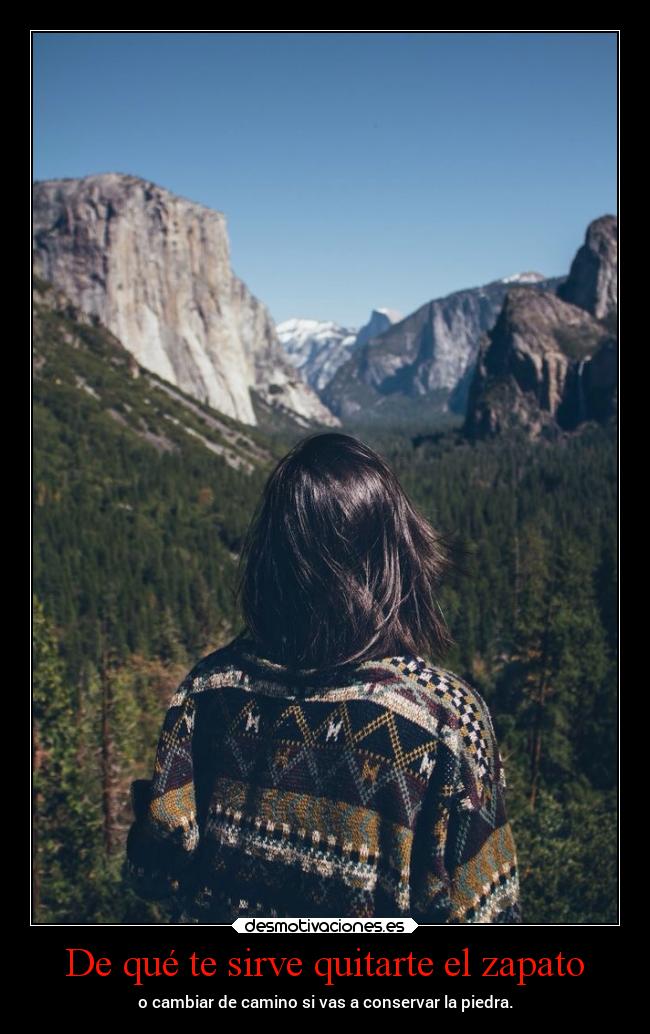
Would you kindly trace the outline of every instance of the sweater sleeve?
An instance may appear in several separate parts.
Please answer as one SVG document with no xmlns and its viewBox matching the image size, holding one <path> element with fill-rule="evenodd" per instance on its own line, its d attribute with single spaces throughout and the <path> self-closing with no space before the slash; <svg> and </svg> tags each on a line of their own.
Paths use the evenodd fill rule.
<svg viewBox="0 0 650 1034">
<path fill-rule="evenodd" d="M 152 780 L 136 780 L 131 787 L 131 801 L 135 819 L 128 833 L 123 873 L 128 882 L 141 897 L 153 900 L 160 900 L 177 895 L 197 851 L 199 836 L 196 811 L 192 742 L 196 702 L 191 694 L 191 672 L 176 691 L 166 713 L 157 747 Z"/>
<path fill-rule="evenodd" d="M 442 727 L 436 764 L 418 821 L 414 846 L 413 918 L 420 923 L 461 923 L 522 924 L 517 856 L 512 829 L 506 811 L 506 782 L 504 768 L 487 705 L 474 690 L 467 694 L 461 718 Z"/>
</svg>

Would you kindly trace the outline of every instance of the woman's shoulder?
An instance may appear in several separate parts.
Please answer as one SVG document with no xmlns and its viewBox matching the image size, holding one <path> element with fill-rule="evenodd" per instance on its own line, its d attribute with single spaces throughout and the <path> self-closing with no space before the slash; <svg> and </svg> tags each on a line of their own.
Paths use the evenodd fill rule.
<svg viewBox="0 0 650 1034">
<path fill-rule="evenodd" d="M 408 689 L 420 691 L 419 698 L 424 702 L 429 701 L 437 708 L 443 707 L 447 711 L 466 723 L 468 716 L 474 714 L 484 720 L 490 720 L 488 705 L 478 689 L 466 679 L 454 671 L 432 663 L 420 656 L 405 654 L 382 659 L 380 663 L 396 674 L 402 686 Z"/>
<path fill-rule="evenodd" d="M 392 691 L 411 703 L 410 714 L 420 723 L 428 725 L 456 756 L 462 755 L 469 757 L 482 776 L 498 762 L 498 748 L 490 710 L 484 697 L 474 685 L 455 671 L 433 664 L 422 657 L 408 654 L 381 659 L 380 666 L 396 673 Z"/>
<path fill-rule="evenodd" d="M 237 669 L 238 647 L 240 635 L 229 642 L 202 656 L 187 672 L 178 686 L 170 703 L 170 707 L 177 707 L 190 700 L 197 693 L 213 684 L 219 673 L 228 673 L 233 672 Z"/>
<path fill-rule="evenodd" d="M 240 668 L 240 652 L 243 639 L 241 635 L 237 635 L 227 643 L 202 656 L 187 673 L 184 682 L 188 689 L 196 691 L 211 675 Z"/>
<path fill-rule="evenodd" d="M 475 741 L 494 737 L 491 715 L 486 701 L 474 685 L 455 671 L 435 664 L 420 656 L 406 653 L 362 662 L 345 673 L 345 677 L 330 683 L 314 676 L 312 690 L 316 695 L 331 690 L 336 696 L 339 683 L 346 698 L 357 693 L 389 708 L 398 706 L 404 716 L 430 729 L 441 728 L 449 741 L 461 737 L 465 747 Z M 234 680 L 243 686 L 254 687 L 261 679 L 266 684 L 268 680 L 291 683 L 291 678 L 281 666 L 258 658 L 249 635 L 239 633 L 227 643 L 201 657 L 187 674 L 178 692 L 184 696 L 225 685 Z"/>
</svg>

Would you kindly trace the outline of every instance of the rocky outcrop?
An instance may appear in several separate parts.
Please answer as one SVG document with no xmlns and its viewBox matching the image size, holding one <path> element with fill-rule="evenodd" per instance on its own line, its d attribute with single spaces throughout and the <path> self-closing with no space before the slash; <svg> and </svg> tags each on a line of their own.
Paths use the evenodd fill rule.
<svg viewBox="0 0 650 1034">
<path fill-rule="evenodd" d="M 587 419 L 606 419 L 612 411 L 616 382 L 616 344 L 606 326 L 583 309 L 565 302 L 552 292 L 532 292 L 517 286 L 508 292 L 495 327 L 483 336 L 470 393 L 464 431 L 471 437 L 485 437 L 515 428 L 523 429 L 532 437 L 555 434 L 561 429 L 571 429 Z"/>
<path fill-rule="evenodd" d="M 476 360 L 481 334 L 493 326 L 507 292 L 513 283 L 526 284 L 521 289 L 533 292 L 545 289 L 555 290 L 563 277 L 545 278 L 540 273 L 523 273 L 501 279 L 482 286 L 456 292 L 428 303 L 354 350 L 348 361 L 341 365 L 323 391 L 321 396 L 331 410 L 341 417 L 359 417 L 364 410 L 386 408 L 386 402 L 402 399 L 404 411 L 413 409 L 414 400 L 424 400 L 429 407 L 433 404 L 441 410 L 464 413 L 470 379 Z"/>
<path fill-rule="evenodd" d="M 604 215 L 592 221 L 587 228 L 584 243 L 577 252 L 571 266 L 568 278 L 557 290 L 558 296 L 565 301 L 582 308 L 602 321 L 616 316 L 618 304 L 618 235 L 617 218 L 612 215 Z"/>
<path fill-rule="evenodd" d="M 403 319 L 402 315 L 396 310 L 387 308 L 372 309 L 370 319 L 357 331 L 355 342 L 355 348 L 360 346 L 384 333 L 393 325 Z"/>
<path fill-rule="evenodd" d="M 340 424 L 288 360 L 279 342 L 268 310 L 231 270 L 225 214 L 176 195 L 143 178 L 109 172 L 82 178 L 40 181 L 33 184 L 34 272 L 66 293 L 72 303 L 107 327 L 144 368 L 225 414 L 250 425 L 257 422 L 250 389 L 271 406 L 295 415 L 299 424 Z"/>
</svg>

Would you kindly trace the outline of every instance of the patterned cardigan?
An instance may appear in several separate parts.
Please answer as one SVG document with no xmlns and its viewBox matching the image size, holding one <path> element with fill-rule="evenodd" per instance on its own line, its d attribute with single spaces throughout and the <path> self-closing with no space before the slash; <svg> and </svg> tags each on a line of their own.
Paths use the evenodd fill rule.
<svg viewBox="0 0 650 1034">
<path fill-rule="evenodd" d="M 290 670 L 263 657 L 243 633 L 225 647 L 206 656 L 189 672 L 170 701 L 158 744 L 152 779 L 135 781 L 131 796 L 135 818 L 128 835 L 124 872 L 131 886 L 144 898 L 170 901 L 175 922 L 229 923 L 239 916 L 408 917 L 427 924 L 521 923 L 518 867 L 512 831 L 506 814 L 504 770 L 488 708 L 476 690 L 452 672 L 430 665 L 420 656 L 393 656 L 331 671 Z"/>
</svg>

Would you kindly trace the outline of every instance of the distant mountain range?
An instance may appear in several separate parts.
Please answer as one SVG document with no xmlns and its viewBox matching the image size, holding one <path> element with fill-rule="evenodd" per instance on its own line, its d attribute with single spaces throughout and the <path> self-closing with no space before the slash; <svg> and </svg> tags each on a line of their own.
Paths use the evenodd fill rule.
<svg viewBox="0 0 650 1034">
<path fill-rule="evenodd" d="M 516 280 L 509 278 L 477 287 L 455 292 L 443 298 L 431 300 L 377 336 L 371 337 L 338 368 L 334 376 L 321 392 L 321 397 L 331 411 L 344 420 L 352 418 L 356 421 L 376 418 L 372 410 L 397 412 L 400 408 L 432 417 L 437 413 L 451 412 L 464 414 L 469 383 L 476 360 L 481 334 L 494 325 L 507 292 Z M 563 278 L 546 279 L 540 274 L 518 274 L 530 290 L 553 289 Z"/>
<path fill-rule="evenodd" d="M 330 410 L 344 421 L 359 423 L 398 419 L 437 423 L 445 413 L 465 418 L 464 431 L 474 437 L 519 426 L 531 435 L 569 429 L 588 419 L 607 420 L 616 409 L 617 355 L 617 220 L 608 214 L 591 222 L 567 276 L 548 277 L 532 271 L 513 274 L 479 287 L 459 291 L 427 303 L 405 318 L 394 318 L 376 333 L 371 323 L 356 336 L 351 329 L 314 321 L 292 320 L 278 326 L 279 339 Z"/>
<path fill-rule="evenodd" d="M 362 328 L 297 317 L 275 326 L 266 307 L 231 270 L 225 215 L 138 177 L 116 172 L 73 179 L 39 181 L 33 184 L 33 259 L 35 275 L 65 297 L 79 317 L 112 333 L 139 368 L 173 390 L 244 425 L 295 429 L 409 419 L 433 427 L 452 417 L 470 437 L 491 434 L 516 426 L 533 435 L 572 427 L 587 419 L 608 419 L 616 409 L 617 353 L 617 221 L 609 214 L 591 222 L 568 275 L 547 277 L 538 272 L 522 272 L 426 302 L 406 317 L 390 308 L 376 308 Z"/>
<path fill-rule="evenodd" d="M 385 308 L 374 309 L 368 322 L 361 329 L 345 328 L 334 322 L 297 318 L 284 321 L 276 326 L 278 336 L 288 356 L 310 385 L 319 393 L 323 391 L 341 365 L 346 362 L 355 351 L 368 340 L 381 334 L 402 317 L 397 311 Z"/>
</svg>

